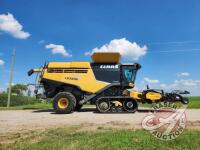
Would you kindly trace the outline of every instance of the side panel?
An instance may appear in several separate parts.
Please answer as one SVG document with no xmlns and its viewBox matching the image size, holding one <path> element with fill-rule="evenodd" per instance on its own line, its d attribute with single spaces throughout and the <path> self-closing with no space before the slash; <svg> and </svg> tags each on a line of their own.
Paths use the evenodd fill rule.
<svg viewBox="0 0 200 150">
<path fill-rule="evenodd" d="M 145 98 L 144 95 L 144 93 L 143 92 L 135 91 L 130 91 L 130 97 L 132 97 L 132 98 L 137 100 L 141 100 L 142 98 L 146 100 L 156 101 L 157 100 L 161 100 L 162 96 L 160 93 L 154 92 L 148 92 L 145 94 Z"/>
<path fill-rule="evenodd" d="M 134 99 L 139 100 L 143 97 L 140 96 L 142 96 L 142 92 L 136 91 L 130 91 L 130 95 L 128 95 Z"/>
<path fill-rule="evenodd" d="M 159 93 L 153 92 L 147 92 L 146 97 L 146 99 L 155 100 L 153 101 L 157 100 L 160 100 L 162 97 L 163 96 Z"/>
<path fill-rule="evenodd" d="M 93 73 L 92 69 L 81 68 L 74 68 L 76 67 L 74 64 L 73 68 L 63 68 L 59 69 L 55 68 L 52 70 L 52 68 L 46 69 L 45 68 L 42 77 L 44 79 L 48 79 L 56 82 L 56 81 L 60 83 L 73 85 L 78 87 L 83 91 L 93 93 L 95 93 L 109 84 L 101 81 L 96 80 L 96 79 Z M 90 63 L 87 64 L 90 66 Z"/>
<path fill-rule="evenodd" d="M 119 83 L 120 81 L 120 65 L 118 64 L 107 64 L 95 63 L 91 63 L 91 67 L 94 73 L 96 80 L 105 82 L 114 83 Z"/>
<path fill-rule="evenodd" d="M 90 68 L 90 63 L 86 62 L 51 62 L 48 64 L 48 68 Z"/>
</svg>

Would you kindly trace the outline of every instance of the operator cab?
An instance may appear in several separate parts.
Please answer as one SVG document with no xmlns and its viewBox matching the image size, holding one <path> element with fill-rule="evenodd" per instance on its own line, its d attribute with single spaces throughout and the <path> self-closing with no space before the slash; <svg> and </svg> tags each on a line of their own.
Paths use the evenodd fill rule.
<svg viewBox="0 0 200 150">
<path fill-rule="evenodd" d="M 94 73 L 97 80 L 113 83 L 120 82 L 120 86 L 123 88 L 133 88 L 136 76 L 137 71 L 141 68 L 141 65 L 137 63 L 131 64 L 120 64 L 121 57 L 120 53 L 116 52 L 97 52 L 93 53 L 91 57 L 92 57 L 93 63 L 91 63 L 92 68 Z"/>
<path fill-rule="evenodd" d="M 121 65 L 120 70 L 121 75 L 120 76 L 120 82 L 122 86 L 122 87 L 127 88 L 133 88 L 134 86 L 135 81 L 137 72 L 141 67 L 141 65 L 136 63 L 132 65 Z"/>
</svg>

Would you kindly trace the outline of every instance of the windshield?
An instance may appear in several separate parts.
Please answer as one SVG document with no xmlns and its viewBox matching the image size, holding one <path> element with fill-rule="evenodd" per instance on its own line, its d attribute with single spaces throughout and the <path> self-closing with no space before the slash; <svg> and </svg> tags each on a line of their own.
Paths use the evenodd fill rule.
<svg viewBox="0 0 200 150">
<path fill-rule="evenodd" d="M 131 82 L 134 83 L 136 75 L 137 70 L 135 68 L 131 67 L 123 67 L 122 71 L 123 69 L 123 74 L 124 78 L 127 82 Z"/>
</svg>

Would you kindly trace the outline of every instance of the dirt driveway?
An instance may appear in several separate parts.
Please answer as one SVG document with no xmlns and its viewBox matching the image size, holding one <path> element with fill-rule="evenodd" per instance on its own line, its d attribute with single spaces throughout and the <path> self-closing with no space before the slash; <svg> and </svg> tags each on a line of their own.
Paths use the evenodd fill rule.
<svg viewBox="0 0 200 150">
<path fill-rule="evenodd" d="M 0 111 L 0 135 L 4 135 L 10 133 L 20 132 L 39 129 L 46 129 L 50 128 L 67 126 L 74 125 L 82 125 L 91 129 L 95 126 L 96 127 L 108 126 L 126 128 L 141 128 L 141 122 L 144 117 L 150 112 L 149 110 L 141 109 L 137 112 L 133 114 L 131 113 L 104 114 L 97 113 L 94 108 L 84 108 L 79 112 L 75 112 L 71 114 L 56 114 L 51 110 L 16 110 Z M 186 109 L 187 121 L 187 128 L 200 129 L 200 109 Z"/>
</svg>

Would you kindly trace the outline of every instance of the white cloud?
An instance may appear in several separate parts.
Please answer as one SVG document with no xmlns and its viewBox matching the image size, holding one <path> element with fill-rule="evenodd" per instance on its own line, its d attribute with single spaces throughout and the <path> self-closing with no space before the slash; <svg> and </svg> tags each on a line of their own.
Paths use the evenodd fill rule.
<svg viewBox="0 0 200 150">
<path fill-rule="evenodd" d="M 54 54 L 60 54 L 64 56 L 65 57 L 69 57 L 73 56 L 69 54 L 63 45 L 49 44 L 45 46 L 47 49 L 51 49 L 53 55 Z"/>
<path fill-rule="evenodd" d="M 23 27 L 14 17 L 11 13 L 7 13 L 9 14 L 0 14 L 0 30 L 10 34 L 14 37 L 20 39 L 26 39 L 31 35 L 27 32 L 23 31 Z"/>
<path fill-rule="evenodd" d="M 175 80 L 173 83 L 169 84 L 160 84 L 160 87 L 165 90 L 167 91 L 178 90 L 186 90 L 190 92 L 192 96 L 193 95 L 198 95 L 199 97 L 200 93 L 200 80 L 193 80 L 191 79 L 185 80 L 181 79 L 183 80 Z"/>
<path fill-rule="evenodd" d="M 120 38 L 122 39 L 117 39 L 111 40 L 109 44 L 106 44 L 100 47 L 101 48 L 95 48 L 91 50 L 93 51 L 85 52 L 85 55 L 90 55 L 95 52 L 119 52 L 122 56 L 124 59 L 129 60 L 137 60 L 141 57 L 145 55 L 147 50 L 147 46 L 145 45 L 141 47 L 135 42 L 133 42 L 133 43 L 127 40 L 125 39 L 127 38 Z"/>
<path fill-rule="evenodd" d="M 5 62 L 4 61 L 0 59 L 0 66 L 3 66 Z"/>
<path fill-rule="evenodd" d="M 147 77 L 145 77 L 144 80 L 145 81 L 149 84 L 155 84 L 159 83 L 159 80 L 151 79 L 150 79 Z"/>
<path fill-rule="evenodd" d="M 183 73 L 178 73 L 177 76 L 180 77 L 185 77 L 190 76 L 190 73 L 186 72 L 181 72 Z"/>
<path fill-rule="evenodd" d="M 188 80 L 175 80 L 174 85 L 178 85 L 187 86 L 195 86 L 200 85 L 200 80 L 194 80 L 190 79 Z"/>
<path fill-rule="evenodd" d="M 160 83 L 160 87 L 163 89 L 164 89 L 168 86 L 167 85 L 162 83 L 161 85 Z"/>
<path fill-rule="evenodd" d="M 38 41 L 38 44 L 44 44 L 45 42 L 45 40 L 42 40 Z"/>
</svg>

